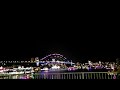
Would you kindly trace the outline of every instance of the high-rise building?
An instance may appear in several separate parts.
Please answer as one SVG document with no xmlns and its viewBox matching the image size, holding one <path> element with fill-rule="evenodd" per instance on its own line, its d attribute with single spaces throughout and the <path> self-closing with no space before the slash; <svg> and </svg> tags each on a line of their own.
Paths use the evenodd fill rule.
<svg viewBox="0 0 120 90">
<path fill-rule="evenodd" d="M 40 61 L 39 63 L 39 57 L 36 57 L 35 60 L 37 66 L 39 66 Z"/>
<path fill-rule="evenodd" d="M 34 58 L 31 58 L 31 63 L 32 63 L 36 60 Z"/>
</svg>

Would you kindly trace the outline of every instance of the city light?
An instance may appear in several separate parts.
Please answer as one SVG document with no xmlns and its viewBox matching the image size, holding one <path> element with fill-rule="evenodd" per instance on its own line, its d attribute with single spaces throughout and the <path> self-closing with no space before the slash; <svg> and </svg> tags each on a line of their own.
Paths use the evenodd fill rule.
<svg viewBox="0 0 120 90">
<path fill-rule="evenodd" d="M 27 76 L 27 79 L 31 77 L 31 76 L 28 75 L 32 75 L 34 76 L 31 78 L 35 78 L 34 75 L 34 74 L 45 75 L 43 76 L 37 76 L 41 79 L 47 78 L 51 78 L 51 76 L 49 76 L 49 74 L 54 76 L 59 74 L 60 75 L 56 77 L 59 77 L 61 79 L 63 73 L 64 78 L 80 78 L 78 79 L 85 78 L 89 78 L 91 79 L 95 77 L 96 78 L 104 78 L 108 77 L 112 79 L 116 79 L 118 77 L 116 77 L 117 75 L 115 71 L 118 67 L 116 63 L 117 62 L 103 62 L 99 60 L 97 61 L 99 62 L 92 62 L 89 58 L 87 62 L 81 63 L 83 62 L 78 62 L 74 63 L 74 60 L 68 59 L 62 55 L 60 54 L 56 54 L 56 53 L 54 54 L 50 54 L 42 58 L 42 59 L 38 57 L 30 58 L 30 60 L 25 59 L 25 62 L 24 60 L 20 61 L 16 59 L 15 61 L 9 60 L 10 61 L 6 61 L 8 60 L 0 61 L 1 68 L 0 66 L 0 75 L 3 75 L 2 77 L 3 77 L 7 78 L 4 75 L 11 75 L 12 78 L 26 78 Z M 22 75 L 27 75 L 26 77 L 20 77 L 19 74 Z M 19 75 L 16 77 L 12 77 L 13 73 L 15 76 L 15 74 Z M 54 74 L 54 75 L 52 74 L 53 72 Z M 104 75 L 105 77 L 102 76 Z M 62 71 L 62 75 L 61 73 Z M 47 72 L 47 76 L 46 74 Z M 52 78 L 54 78 L 53 76 Z M 95 75 L 97 76 L 94 76 Z M 79 77 L 80 76 L 82 77 Z"/>
</svg>

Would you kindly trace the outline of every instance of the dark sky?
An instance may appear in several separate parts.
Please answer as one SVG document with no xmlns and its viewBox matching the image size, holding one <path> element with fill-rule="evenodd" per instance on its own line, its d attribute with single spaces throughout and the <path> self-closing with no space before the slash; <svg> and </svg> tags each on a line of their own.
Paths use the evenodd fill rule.
<svg viewBox="0 0 120 90">
<path fill-rule="evenodd" d="M 75 60 L 81 60 L 82 57 L 103 57 L 101 56 L 108 57 L 119 57 L 119 53 L 120 49 L 119 44 L 119 37 L 118 32 L 115 32 L 115 30 L 118 30 L 118 23 L 115 21 L 117 20 L 112 13 L 107 10 L 108 11 L 98 11 L 94 12 L 87 10 L 89 11 L 84 11 L 79 14 L 80 13 L 74 11 L 74 13 L 66 12 L 46 13 L 48 14 L 42 13 L 41 15 L 43 16 L 39 16 L 37 13 L 38 16 L 32 17 L 27 14 L 16 13 L 14 16 L 10 16 L 7 14 L 4 15 L 4 19 L 1 26 L 3 26 L 0 38 L 0 47 L 1 57 L 29 57 L 33 57 L 38 56 L 41 58 L 51 53 L 58 53 L 62 54 L 68 58 Z"/>
<path fill-rule="evenodd" d="M 117 57 L 119 57 L 119 50 L 120 50 L 118 41 L 117 41 L 118 39 L 113 38 L 107 35 L 101 34 L 103 35 L 100 35 L 88 34 L 87 31 L 83 32 L 78 32 L 78 31 L 71 33 L 67 35 L 67 32 L 63 33 L 64 31 L 61 33 L 58 32 L 61 30 L 59 30 L 53 33 L 48 31 L 48 32 L 45 36 L 41 34 L 39 34 L 41 31 L 38 34 L 36 31 L 36 34 L 32 35 L 33 33 L 29 35 L 25 34 L 27 33 L 22 33 L 22 35 L 14 35 L 14 37 L 10 37 L 3 40 L 1 44 L 1 56 L 11 57 L 28 57 L 28 58 L 37 56 L 41 58 L 49 54 L 54 53 L 58 53 L 62 54 L 69 59 L 76 61 L 82 60 L 84 58 L 88 59 L 92 57 L 96 58 L 97 57 L 106 57 L 110 58 L 111 57 L 115 59 Z M 73 31 L 75 31 L 74 29 Z"/>
</svg>

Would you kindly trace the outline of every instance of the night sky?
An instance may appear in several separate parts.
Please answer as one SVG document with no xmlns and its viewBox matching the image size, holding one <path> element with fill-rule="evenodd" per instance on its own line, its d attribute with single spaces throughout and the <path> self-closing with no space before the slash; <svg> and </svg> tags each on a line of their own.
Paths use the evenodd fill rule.
<svg viewBox="0 0 120 90">
<path fill-rule="evenodd" d="M 1 60 L 5 59 L 8 60 L 8 57 L 11 61 L 13 57 L 18 59 L 22 57 L 23 58 L 28 58 L 35 57 L 37 56 L 41 58 L 49 54 L 54 53 L 58 53 L 63 54 L 66 58 L 71 59 L 74 61 L 80 61 L 87 60 L 93 58 L 97 58 L 95 57 L 101 58 L 105 60 L 109 60 L 109 58 L 114 61 L 119 55 L 120 48 L 119 45 L 119 33 L 114 31 L 118 29 L 118 25 L 115 20 L 116 20 L 114 16 L 114 19 L 112 18 L 110 13 L 105 11 L 103 13 L 97 12 L 96 13 L 90 12 L 83 13 L 79 15 L 79 13 L 74 13 L 75 15 L 68 13 L 62 13 L 58 12 L 54 14 L 50 14 L 50 13 L 46 14 L 42 14 L 42 16 L 38 18 L 38 16 L 37 16 L 33 18 L 31 16 L 20 14 L 21 13 L 17 14 L 12 18 L 11 17 L 6 15 L 5 19 L 2 23 L 3 29 L 1 29 L 5 32 L 1 32 L 0 45 L 0 49 L 1 55 L 0 53 Z M 19 18 L 17 17 L 20 16 Z"/>
<path fill-rule="evenodd" d="M 45 37 L 44 35 L 40 36 L 37 32 L 35 35 L 28 35 L 24 34 L 20 36 L 21 35 L 16 35 L 15 34 L 16 38 L 10 37 L 6 39 L 4 40 L 6 41 L 2 41 L 1 48 L 1 54 L 2 58 L 3 56 L 10 59 L 10 57 L 19 58 L 23 57 L 24 58 L 36 57 L 37 56 L 41 58 L 42 58 L 47 55 L 53 53 L 57 53 L 62 54 L 67 58 L 74 61 L 78 61 L 87 60 L 93 58 L 93 59 L 97 57 L 98 58 L 103 58 L 101 57 L 107 58 L 106 60 L 110 59 L 115 61 L 116 58 L 119 57 L 119 49 L 120 51 L 119 45 L 117 41 L 119 39 L 115 39 L 115 37 L 112 41 L 112 37 L 105 38 L 106 34 L 105 36 L 101 35 L 100 36 L 96 35 L 93 36 L 93 33 L 91 38 L 90 36 L 92 35 L 86 34 L 87 32 L 74 32 L 68 35 L 67 35 L 66 31 L 65 33 L 59 33 L 59 31 L 51 34 L 50 33 L 50 32 L 47 33 Z M 81 34 L 82 33 L 84 34 Z M 79 35 L 80 34 L 82 35 Z M 28 37 L 25 37 L 26 36 Z"/>
</svg>

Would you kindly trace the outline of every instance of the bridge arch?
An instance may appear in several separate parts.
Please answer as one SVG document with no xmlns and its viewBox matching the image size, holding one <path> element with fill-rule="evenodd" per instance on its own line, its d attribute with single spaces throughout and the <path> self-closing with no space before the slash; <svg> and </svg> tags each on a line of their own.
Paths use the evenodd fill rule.
<svg viewBox="0 0 120 90">
<path fill-rule="evenodd" d="M 66 61 L 67 59 L 67 58 L 60 54 L 54 53 L 55 54 L 50 54 L 46 56 L 39 60 L 45 61 L 43 60 L 48 61 L 52 61 L 54 58 L 55 61 L 59 60 L 60 61 Z"/>
</svg>

